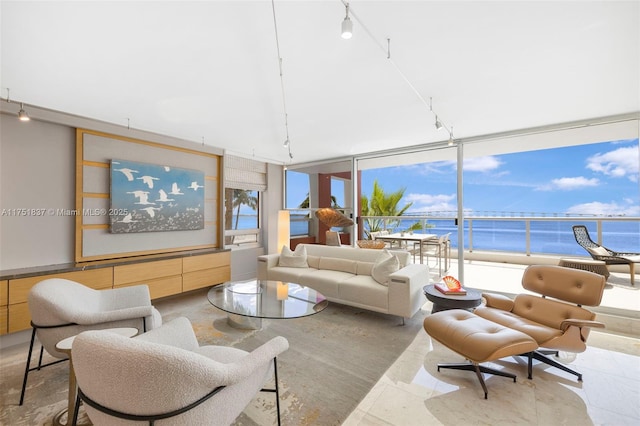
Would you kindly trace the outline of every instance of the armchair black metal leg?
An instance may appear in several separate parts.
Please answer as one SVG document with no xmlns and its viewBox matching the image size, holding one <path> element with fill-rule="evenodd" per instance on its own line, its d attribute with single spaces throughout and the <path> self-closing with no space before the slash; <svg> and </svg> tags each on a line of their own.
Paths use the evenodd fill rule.
<svg viewBox="0 0 640 426">
<path fill-rule="evenodd" d="M 281 424 L 280 404 L 279 387 L 278 381 L 277 366 L 277 358 L 274 358 L 274 370 L 275 390 L 276 400 L 277 414 L 277 418 L 278 426 L 282 425 Z"/>
<path fill-rule="evenodd" d="M 274 370 L 274 375 L 275 385 L 274 389 L 266 388 L 261 389 L 262 392 L 274 392 L 276 397 L 277 420 L 278 426 L 282 425 L 281 424 L 280 404 L 279 385 L 277 369 L 277 358 L 275 357 L 273 358 Z"/>
<path fill-rule="evenodd" d="M 533 351 L 531 356 L 537 360 L 557 368 L 569 373 L 577 376 L 578 381 L 582 381 L 582 374 L 575 371 L 556 361 L 551 358 L 546 356 L 538 351 Z"/>
<path fill-rule="evenodd" d="M 23 381 L 20 399 L 19 403 L 20 407 L 23 404 L 28 376 L 30 369 L 30 365 L 33 347 L 35 339 L 36 331 L 33 327 L 28 353 Z"/>
<path fill-rule="evenodd" d="M 39 371 L 43 366 L 42 367 L 42 362 L 44 351 L 44 346 L 41 345 L 40 350 L 38 361 L 37 370 Z"/>
</svg>

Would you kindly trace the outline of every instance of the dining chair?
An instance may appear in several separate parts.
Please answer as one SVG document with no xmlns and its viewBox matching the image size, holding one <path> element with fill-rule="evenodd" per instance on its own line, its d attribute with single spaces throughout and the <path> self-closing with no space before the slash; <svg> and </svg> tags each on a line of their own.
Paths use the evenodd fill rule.
<svg viewBox="0 0 640 426">
<path fill-rule="evenodd" d="M 415 242 L 412 252 L 415 264 L 416 254 L 420 254 L 420 244 L 422 244 L 422 252 L 423 256 L 426 256 L 426 263 L 431 267 L 429 264 L 429 258 L 432 257 L 436 259 L 433 267 L 438 266 L 439 276 L 442 276 L 444 272 L 448 271 L 449 267 L 449 258 L 448 253 L 450 232 L 433 239 L 429 239 L 421 242 Z"/>
</svg>

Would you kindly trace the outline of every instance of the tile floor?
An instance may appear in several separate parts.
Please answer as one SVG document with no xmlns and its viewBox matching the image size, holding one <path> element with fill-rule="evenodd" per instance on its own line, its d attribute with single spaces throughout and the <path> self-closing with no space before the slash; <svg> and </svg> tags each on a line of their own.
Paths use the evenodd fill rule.
<svg viewBox="0 0 640 426">
<path fill-rule="evenodd" d="M 528 381 L 526 373 L 526 361 L 514 357 L 493 362 L 490 366 L 517 374 L 517 382 L 501 377 L 485 375 L 489 393 L 488 399 L 484 401 L 482 389 L 475 374 L 467 371 L 437 370 L 437 362 L 463 362 L 461 357 L 432 339 L 425 333 L 419 333 L 409 347 L 384 375 L 343 424 L 344 426 L 419 425 L 640 425 L 640 340 L 636 330 L 630 330 L 634 337 L 601 332 L 590 332 L 587 351 L 578 355 L 568 366 L 583 373 L 583 381 L 579 383 L 574 376 L 543 364 L 534 364 L 533 379 Z M 478 289 L 519 293 L 521 273 L 527 266 L 478 262 L 471 262 L 465 266 L 465 283 L 478 283 Z M 603 305 L 638 313 L 640 291 L 619 286 L 608 286 L 603 297 Z M 628 281 L 628 275 L 613 276 L 613 282 Z M 450 273 L 456 277 L 457 266 L 454 261 Z M 422 309 L 431 310 L 428 302 Z M 486 280 L 487 276 L 497 279 Z"/>
<path fill-rule="evenodd" d="M 578 382 L 574 376 L 541 364 L 534 366 L 534 379 L 526 379 L 526 362 L 510 358 L 491 363 L 491 367 L 509 371 L 518 375 L 517 383 L 504 377 L 485 376 L 490 398 L 485 400 L 476 376 L 472 372 L 448 370 L 437 371 L 437 362 L 461 362 L 461 357 L 431 339 L 425 332 L 419 332 L 414 341 L 381 378 L 359 405 L 343 423 L 344 426 L 477 425 L 640 425 L 640 334 L 635 320 L 624 318 L 617 322 L 630 333 L 626 336 L 600 332 L 591 332 L 587 351 L 577 356 L 570 366 L 584 373 L 584 382 Z M 465 285 L 485 290 L 517 293 L 521 291 L 520 280 L 526 266 L 472 261 L 465 265 Z M 626 310 L 632 318 L 640 313 L 640 290 L 625 285 L 629 275 L 615 274 L 609 282 L 619 283 L 606 289 L 602 304 L 603 309 Z M 457 277 L 457 267 L 454 261 L 449 273 Z M 430 311 L 432 307 L 428 301 L 422 309 Z"/>
<path fill-rule="evenodd" d="M 583 382 L 578 382 L 574 376 L 539 364 L 534 366 L 533 380 L 526 379 L 526 363 L 519 363 L 513 358 L 492 363 L 492 367 L 509 371 L 518 375 L 516 384 L 504 377 L 484 376 L 489 392 L 488 400 L 484 400 L 481 386 L 473 372 L 446 370 L 436 371 L 437 362 L 461 362 L 460 357 L 430 339 L 426 333 L 419 333 L 413 343 L 385 374 L 343 424 L 344 426 L 389 425 L 516 425 L 640 425 L 640 340 L 594 332 L 590 338 L 590 345 L 586 352 L 580 354 L 570 366 L 584 373 Z"/>
</svg>

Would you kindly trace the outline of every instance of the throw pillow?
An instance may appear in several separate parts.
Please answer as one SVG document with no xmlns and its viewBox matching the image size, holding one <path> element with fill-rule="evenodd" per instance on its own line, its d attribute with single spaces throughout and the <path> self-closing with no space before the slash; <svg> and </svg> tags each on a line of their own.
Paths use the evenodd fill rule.
<svg viewBox="0 0 640 426">
<path fill-rule="evenodd" d="M 399 270 L 399 262 L 397 257 L 389 253 L 385 250 L 384 254 L 372 268 L 371 275 L 375 281 L 383 285 L 388 286 L 390 273 L 391 274 Z"/>
<path fill-rule="evenodd" d="M 587 250 L 592 254 L 598 256 L 610 256 L 609 252 L 603 247 L 597 247 L 593 248 L 588 248 Z"/>
<path fill-rule="evenodd" d="M 308 267 L 307 258 L 306 248 L 302 245 L 298 245 L 295 250 L 296 251 L 291 251 L 288 246 L 283 246 L 279 259 L 278 265 L 287 267 L 304 268 Z"/>
</svg>

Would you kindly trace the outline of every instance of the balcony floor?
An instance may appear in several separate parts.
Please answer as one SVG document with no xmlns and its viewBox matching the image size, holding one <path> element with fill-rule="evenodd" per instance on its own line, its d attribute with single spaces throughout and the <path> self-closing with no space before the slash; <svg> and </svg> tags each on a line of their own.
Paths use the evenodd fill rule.
<svg viewBox="0 0 640 426">
<path fill-rule="evenodd" d="M 529 265 L 524 265 L 473 260 L 465 260 L 464 277 L 464 285 L 473 288 L 489 291 L 494 291 L 509 294 L 515 294 L 522 293 L 521 280 L 523 272 Z M 606 309 L 631 311 L 627 314 L 640 311 L 640 281 L 634 286 L 630 285 L 629 273 L 611 272 L 602 300 L 600 307 Z M 447 274 L 458 277 L 458 264 L 457 260 L 452 260 L 450 269 Z M 432 268 L 432 280 L 438 280 L 437 268 Z"/>
</svg>

